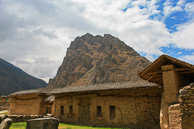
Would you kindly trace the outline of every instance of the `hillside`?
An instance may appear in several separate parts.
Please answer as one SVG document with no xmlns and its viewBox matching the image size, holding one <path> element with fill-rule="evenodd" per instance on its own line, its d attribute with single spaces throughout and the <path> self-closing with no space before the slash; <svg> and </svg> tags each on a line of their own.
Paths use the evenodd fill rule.
<svg viewBox="0 0 194 129">
<path fill-rule="evenodd" d="M 80 37 L 78 37 L 73 41 L 72 41 L 70 46 L 67 50 L 67 52 L 62 64 L 59 68 L 57 74 L 54 78 L 49 81 L 48 88 L 52 88 L 63 87 L 69 85 L 73 86 L 84 85 L 99 84 L 106 83 L 119 82 L 134 81 L 138 81 L 141 79 L 137 75 L 137 73 L 150 64 L 150 61 L 143 57 L 142 57 L 135 51 L 133 49 L 117 38 L 106 33 L 103 37 L 98 35 L 94 36 L 90 34 L 87 34 Z"/>
<path fill-rule="evenodd" d="M 44 82 L 44 81 L 31 76 L 26 73 L 20 69 L 11 64 L 0 58 L 0 95 L 7 95 L 14 92 L 22 90 L 34 89 L 41 88 L 46 86 L 46 82 Z"/>
</svg>

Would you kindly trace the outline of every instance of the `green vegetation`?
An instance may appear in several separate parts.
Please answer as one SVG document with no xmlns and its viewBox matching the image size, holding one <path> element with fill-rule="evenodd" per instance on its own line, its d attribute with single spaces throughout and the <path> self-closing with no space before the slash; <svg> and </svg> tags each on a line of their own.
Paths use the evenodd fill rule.
<svg viewBox="0 0 194 129">
<path fill-rule="evenodd" d="M 108 128 L 98 127 L 94 127 L 80 126 L 73 125 L 60 123 L 59 125 L 59 129 L 122 129 L 120 128 Z M 25 129 L 26 125 L 26 122 L 21 122 L 17 123 L 12 123 L 12 124 L 10 128 L 11 129 Z"/>
<path fill-rule="evenodd" d="M 17 123 L 12 123 L 12 124 L 10 128 L 11 129 L 25 129 L 26 127 L 26 122 L 21 122 Z"/>
<path fill-rule="evenodd" d="M 67 124 L 60 123 L 59 125 L 59 129 L 122 129 L 120 128 L 111 128 L 97 127 L 93 127 L 83 126 L 79 126 Z"/>
</svg>

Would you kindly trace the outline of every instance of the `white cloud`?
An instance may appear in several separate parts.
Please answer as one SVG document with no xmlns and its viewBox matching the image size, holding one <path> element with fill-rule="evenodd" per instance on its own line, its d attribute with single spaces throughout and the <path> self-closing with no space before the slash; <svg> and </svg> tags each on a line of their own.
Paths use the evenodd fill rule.
<svg viewBox="0 0 194 129">
<path fill-rule="evenodd" d="M 166 0 L 163 5 L 164 5 L 163 11 L 164 17 L 165 15 L 164 19 L 168 17 L 173 13 L 183 11 L 184 3 L 185 3 L 184 0 L 179 0 L 176 4 L 176 6 L 173 6 L 172 2 L 170 0 Z"/>
<path fill-rule="evenodd" d="M 189 49 L 194 49 L 194 35 L 193 37 L 194 31 L 194 19 L 189 22 L 185 24 L 178 26 L 178 31 L 172 34 L 172 40 L 175 45 L 180 48 Z"/>
<path fill-rule="evenodd" d="M 194 52 L 192 55 L 188 55 L 180 57 L 179 59 L 189 63 L 194 64 Z"/>
<path fill-rule="evenodd" d="M 69 47 L 70 43 L 75 37 L 80 36 L 86 33 L 90 33 L 94 35 L 101 35 L 108 33 L 116 36 L 135 49 L 136 51 L 146 53 L 149 59 L 153 60 L 152 54 L 157 55 L 163 54 L 159 48 L 163 46 L 168 46 L 171 42 L 171 35 L 163 22 L 156 20 L 150 20 L 149 17 L 153 15 L 158 15 L 161 13 L 158 9 L 157 0 L 148 1 L 144 0 L 137 1 L 127 0 L 70 0 L 62 1 L 58 0 L 52 1 L 54 0 L 14 0 L 16 1 L 8 0 L 0 0 L 0 14 L 1 18 L 0 23 L 0 57 L 18 66 L 30 74 L 37 77 L 46 79 L 54 77 L 58 68 L 62 61 L 68 47 Z M 191 22 L 186 25 L 179 26 L 178 32 L 173 34 L 173 41 L 176 42 L 178 47 L 188 48 L 189 44 L 194 39 L 191 37 L 193 25 Z M 190 13 L 192 12 L 192 4 L 185 5 L 184 1 L 179 0 L 176 7 L 172 7 L 171 3 L 166 2 L 165 5 L 164 12 L 165 16 L 169 15 L 173 12 L 178 11 L 182 11 L 182 7 Z M 186 47 L 180 43 L 187 39 Z M 123 10 L 128 7 L 128 8 L 124 13 Z M 145 8 L 140 8 L 140 6 L 145 6 Z"/>
<path fill-rule="evenodd" d="M 182 52 L 179 52 L 175 55 L 179 55 L 183 53 Z"/>
<path fill-rule="evenodd" d="M 191 3 L 187 3 L 184 9 L 185 9 L 185 10 L 192 19 L 194 16 L 194 2 Z"/>
</svg>

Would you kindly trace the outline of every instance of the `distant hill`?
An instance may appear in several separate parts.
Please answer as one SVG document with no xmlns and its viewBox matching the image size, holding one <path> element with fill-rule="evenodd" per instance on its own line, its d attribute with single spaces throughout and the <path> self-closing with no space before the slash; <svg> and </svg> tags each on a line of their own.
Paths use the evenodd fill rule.
<svg viewBox="0 0 194 129">
<path fill-rule="evenodd" d="M 22 70 L 9 63 L 4 60 L 0 58 L 0 95 L 7 95 L 14 92 L 24 90 L 34 89 L 41 88 L 46 86 L 46 82 L 40 79 L 38 79 L 29 75 Z"/>
<path fill-rule="evenodd" d="M 57 74 L 54 78 L 49 81 L 47 88 L 54 88 L 68 86 L 89 85 L 93 84 L 97 84 L 117 82 L 139 81 L 141 80 L 137 75 L 141 70 L 150 64 L 150 61 L 143 57 L 139 54 L 132 48 L 128 46 L 123 42 L 117 38 L 106 33 L 104 36 L 94 36 L 90 34 L 87 34 L 80 37 L 78 37 L 73 41 L 72 41 L 70 46 L 67 50 L 67 52 L 62 64 L 59 68 Z"/>
</svg>

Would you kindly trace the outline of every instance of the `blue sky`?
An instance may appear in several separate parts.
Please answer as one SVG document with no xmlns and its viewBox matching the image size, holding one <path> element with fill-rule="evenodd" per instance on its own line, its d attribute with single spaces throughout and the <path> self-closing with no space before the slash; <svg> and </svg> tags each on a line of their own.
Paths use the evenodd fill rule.
<svg viewBox="0 0 194 129">
<path fill-rule="evenodd" d="M 67 50 L 72 40 L 87 33 L 98 35 L 110 34 L 117 37 L 128 45 L 134 48 L 136 51 L 150 60 L 153 61 L 162 54 L 166 54 L 190 63 L 194 64 L 194 0 L 89 0 L 40 0 L 0 0 L 0 57 L 14 64 L 33 76 L 47 80 L 54 77 L 58 68 L 61 64 Z"/>
</svg>

